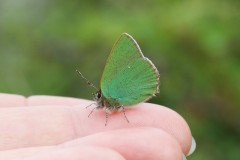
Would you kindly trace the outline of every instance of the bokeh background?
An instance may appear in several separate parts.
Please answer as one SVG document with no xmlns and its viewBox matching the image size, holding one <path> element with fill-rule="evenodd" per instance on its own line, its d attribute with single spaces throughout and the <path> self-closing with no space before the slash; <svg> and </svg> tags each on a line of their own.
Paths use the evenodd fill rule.
<svg viewBox="0 0 240 160">
<path fill-rule="evenodd" d="M 101 1 L 93 0 L 84 1 L 74 0 L 51 0 L 0 0 L 0 92 L 20 94 L 27 96 L 34 94 L 43 94 L 76 97 L 91 99 L 93 90 L 76 74 L 75 69 L 79 69 L 87 78 L 98 86 L 105 62 L 113 44 L 122 32 L 128 32 L 137 40 L 143 52 L 158 68 L 161 75 L 160 96 L 151 100 L 151 102 L 167 106 L 175 110 L 183 116 L 189 124 L 197 143 L 197 150 L 187 159 L 194 160 L 240 160 L 240 1 L 234 0 L 186 0 L 178 1 L 154 0 L 150 1 L 124 0 L 120 1 L 106 0 Z"/>
</svg>

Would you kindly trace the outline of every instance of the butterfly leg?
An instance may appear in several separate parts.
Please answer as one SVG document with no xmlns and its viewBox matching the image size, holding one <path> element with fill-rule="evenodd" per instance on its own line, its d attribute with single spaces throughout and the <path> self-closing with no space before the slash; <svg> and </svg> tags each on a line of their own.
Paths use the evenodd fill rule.
<svg viewBox="0 0 240 160">
<path fill-rule="evenodd" d="M 121 106 L 123 110 L 122 110 L 125 118 L 128 123 L 129 123 L 129 121 L 125 113 L 125 109 L 124 106 Z"/>
<path fill-rule="evenodd" d="M 94 107 L 89 114 L 88 117 L 90 117 L 90 116 L 97 107 Z M 91 103 L 90 105 L 86 106 L 86 109 L 94 104 L 96 105 L 96 103 Z"/>
<path fill-rule="evenodd" d="M 96 108 L 96 107 L 92 109 L 88 116 L 89 118 L 90 116 Z"/>
<path fill-rule="evenodd" d="M 106 117 L 105 126 L 107 126 L 108 118 L 108 112 L 104 112 L 106 113 Z"/>
<path fill-rule="evenodd" d="M 94 104 L 96 105 L 96 103 L 91 103 L 90 105 L 86 106 L 86 109 Z"/>
</svg>

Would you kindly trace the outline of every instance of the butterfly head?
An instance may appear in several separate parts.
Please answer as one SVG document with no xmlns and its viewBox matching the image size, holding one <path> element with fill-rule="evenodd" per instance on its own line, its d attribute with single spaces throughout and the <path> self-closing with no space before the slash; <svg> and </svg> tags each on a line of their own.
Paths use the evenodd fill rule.
<svg viewBox="0 0 240 160">
<path fill-rule="evenodd" d="M 104 106 L 102 94 L 101 90 L 98 90 L 97 92 L 93 94 L 93 100 L 96 101 L 97 105 L 97 109 L 103 108 Z"/>
</svg>

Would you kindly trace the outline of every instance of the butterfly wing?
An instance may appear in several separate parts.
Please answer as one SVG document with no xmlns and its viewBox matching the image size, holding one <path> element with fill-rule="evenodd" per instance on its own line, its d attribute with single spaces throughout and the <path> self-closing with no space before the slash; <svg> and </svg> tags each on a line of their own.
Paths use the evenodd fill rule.
<svg viewBox="0 0 240 160">
<path fill-rule="evenodd" d="M 109 56 L 102 75 L 101 84 L 101 88 L 103 96 L 107 99 L 110 98 L 116 99 L 120 104 L 125 105 L 131 105 L 139 103 L 147 100 L 156 95 L 159 91 L 159 74 L 156 68 L 152 62 L 148 58 L 144 57 L 138 45 L 134 39 L 129 35 L 127 33 L 123 33 L 114 45 L 111 52 Z"/>
</svg>

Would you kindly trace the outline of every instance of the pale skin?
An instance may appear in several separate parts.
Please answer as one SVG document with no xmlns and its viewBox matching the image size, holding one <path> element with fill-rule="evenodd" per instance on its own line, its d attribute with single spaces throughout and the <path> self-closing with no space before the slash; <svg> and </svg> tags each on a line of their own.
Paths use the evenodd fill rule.
<svg viewBox="0 0 240 160">
<path fill-rule="evenodd" d="M 50 96 L 31 96 L 27 98 L 20 95 L 4 94 L 0 94 L 0 160 L 51 160 L 55 159 L 60 160 L 100 160 L 104 159 L 113 160 L 148 160 L 182 160 L 182 157 L 188 153 L 191 146 L 192 135 L 188 126 L 184 119 L 176 112 L 166 107 L 148 103 L 141 103 L 131 107 L 125 107 L 126 116 L 129 120 L 129 124 L 126 120 L 122 112 L 113 113 L 109 115 L 108 123 L 105 127 L 105 110 L 95 110 L 89 119 L 88 115 L 92 108 L 84 108 L 93 102 L 91 101 L 73 98 Z"/>
</svg>

